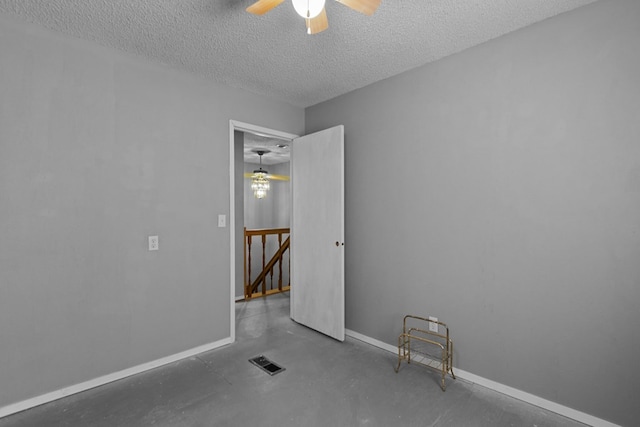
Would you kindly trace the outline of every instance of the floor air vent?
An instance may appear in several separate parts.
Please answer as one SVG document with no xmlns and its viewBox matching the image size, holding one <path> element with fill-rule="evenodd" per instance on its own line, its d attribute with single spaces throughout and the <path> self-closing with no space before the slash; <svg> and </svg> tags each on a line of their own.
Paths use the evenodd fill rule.
<svg viewBox="0 0 640 427">
<path fill-rule="evenodd" d="M 285 370 L 285 368 L 279 366 L 268 359 L 262 355 L 249 359 L 249 362 L 253 364 L 266 372 L 272 376 Z"/>
</svg>

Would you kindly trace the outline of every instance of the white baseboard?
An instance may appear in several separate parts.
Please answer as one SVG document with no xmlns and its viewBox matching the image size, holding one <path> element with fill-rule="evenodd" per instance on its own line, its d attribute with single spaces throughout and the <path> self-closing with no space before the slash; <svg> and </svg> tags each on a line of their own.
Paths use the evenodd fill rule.
<svg viewBox="0 0 640 427">
<path fill-rule="evenodd" d="M 479 376 L 454 367 L 455 376 L 460 378 L 517 399 L 577 421 L 595 427 L 621 427 L 610 422 L 545 399 L 534 395 Z M 398 348 L 378 340 L 348 329 L 345 331 L 346 335 L 353 338 L 397 355 Z"/>
<path fill-rule="evenodd" d="M 393 353 L 398 354 L 398 347 L 383 342 L 378 340 L 359 333 L 345 328 L 345 335 L 349 336 L 358 340 L 387 351 Z"/>
<path fill-rule="evenodd" d="M 103 385 L 171 363 L 211 350 L 218 348 L 231 343 L 231 338 L 226 338 L 215 342 L 203 345 L 178 353 L 103 376 L 51 392 L 2 407 L 0 407 L 0 418 L 35 407 L 74 394 L 94 388 Z"/>
</svg>

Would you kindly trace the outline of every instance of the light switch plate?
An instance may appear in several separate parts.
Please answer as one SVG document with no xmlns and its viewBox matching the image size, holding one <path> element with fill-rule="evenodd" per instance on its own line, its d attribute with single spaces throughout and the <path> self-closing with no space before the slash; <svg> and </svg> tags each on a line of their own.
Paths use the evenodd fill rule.
<svg viewBox="0 0 640 427">
<path fill-rule="evenodd" d="M 226 215 L 222 214 L 219 214 L 218 217 L 218 227 L 226 227 Z"/>
</svg>

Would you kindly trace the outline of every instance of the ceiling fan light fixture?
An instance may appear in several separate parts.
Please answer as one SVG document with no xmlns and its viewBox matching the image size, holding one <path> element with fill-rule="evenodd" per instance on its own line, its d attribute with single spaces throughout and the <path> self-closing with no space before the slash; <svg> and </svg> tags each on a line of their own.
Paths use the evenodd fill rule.
<svg viewBox="0 0 640 427">
<path fill-rule="evenodd" d="M 313 18 L 317 16 L 321 13 L 324 8 L 325 4 L 325 0 L 292 0 L 293 5 L 296 11 L 301 17 L 309 19 Z"/>
<path fill-rule="evenodd" d="M 325 6 L 326 0 L 291 0 L 296 11 L 306 22 L 307 34 L 317 34 L 326 30 L 329 26 Z M 340 3 L 355 11 L 369 16 L 373 14 L 379 6 L 382 0 L 336 0 Z M 262 15 L 284 2 L 284 0 L 258 0 L 246 9 L 250 14 Z"/>
</svg>

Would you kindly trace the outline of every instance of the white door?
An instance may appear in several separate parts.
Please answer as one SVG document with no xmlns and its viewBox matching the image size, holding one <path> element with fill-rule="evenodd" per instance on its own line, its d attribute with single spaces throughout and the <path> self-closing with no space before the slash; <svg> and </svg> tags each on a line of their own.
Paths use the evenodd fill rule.
<svg viewBox="0 0 640 427">
<path fill-rule="evenodd" d="M 344 126 L 339 126 L 295 139 L 292 144 L 292 177 L 291 259 L 291 318 L 295 321 L 343 342 L 345 337 L 344 269 Z"/>
</svg>

